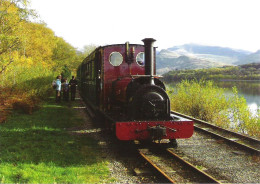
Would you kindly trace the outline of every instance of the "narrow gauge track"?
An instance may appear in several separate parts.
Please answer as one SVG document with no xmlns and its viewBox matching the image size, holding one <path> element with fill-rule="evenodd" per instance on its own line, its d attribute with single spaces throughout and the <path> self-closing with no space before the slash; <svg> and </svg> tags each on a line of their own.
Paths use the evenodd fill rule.
<svg viewBox="0 0 260 184">
<path fill-rule="evenodd" d="M 191 119 L 195 122 L 194 127 L 195 130 L 203 132 L 211 135 L 217 138 L 223 139 L 224 140 L 230 144 L 232 144 L 240 148 L 253 154 L 260 155 L 260 140 L 250 137 L 231 131 L 227 130 L 217 126 L 211 124 L 205 121 L 200 120 L 183 114 L 176 112 L 172 111 L 172 113 L 185 118 Z"/>
<path fill-rule="evenodd" d="M 222 183 L 208 174 L 197 168 L 190 163 L 186 161 L 179 156 L 175 153 L 174 153 L 169 149 L 161 149 L 157 150 L 145 149 L 139 149 L 139 151 L 140 155 L 168 180 L 171 183 Z"/>
<path fill-rule="evenodd" d="M 231 172 L 231 174 L 227 174 L 224 172 L 228 172 L 224 169 L 222 169 L 221 163 L 215 167 L 207 162 L 204 165 L 204 159 L 202 162 L 199 158 L 197 161 L 196 157 L 193 158 L 193 152 L 192 155 L 192 159 L 190 159 L 189 152 L 177 151 L 178 152 L 174 152 L 190 162 L 196 165 L 204 171 L 206 170 L 206 172 L 214 175 L 220 181 L 225 183 L 228 181 L 233 181 L 232 178 L 236 177 L 235 182 L 237 182 L 241 181 L 239 176 L 237 176 L 236 175 L 237 173 L 234 171 Z M 175 170 L 173 167 L 172 171 L 170 171 L 164 170 L 167 176 L 171 174 L 176 174 L 178 170 L 179 172 L 183 171 L 183 173 L 187 173 L 185 168 L 181 170 L 177 167 Z M 163 181 L 170 182 L 174 182 L 178 183 L 183 182 L 194 182 L 191 180 L 192 181 L 181 179 L 183 178 L 178 178 L 178 180 L 173 179 L 169 180 L 169 179 Z M 94 112 L 90 110 L 90 108 L 86 108 L 86 111 L 87 109 L 89 114 L 94 120 L 95 118 Z M 155 149 L 161 152 L 166 152 L 164 147 L 160 147 L 159 149 Z M 136 149 L 141 147 L 142 149 L 144 145 L 138 145 Z M 198 177 L 199 174 L 195 174 L 196 172 L 194 171 L 195 177 Z M 244 180 L 247 181 L 258 181 L 256 180 Z M 247 175 L 247 172 L 243 172 L 244 175 Z M 247 159 L 246 161 L 245 159 L 243 163 L 247 163 Z M 210 182 L 211 183 L 220 183 L 218 182 Z M 251 167 L 249 163 L 247 167 Z M 227 161 L 228 164 L 230 164 L 230 161 Z M 213 158 L 213 160 L 211 163 L 215 162 Z M 198 183 L 205 183 L 202 181 Z M 198 131 L 198 133 L 203 133 L 199 131 Z M 233 156 L 233 153 L 231 153 L 231 156 Z M 214 154 L 210 154 L 208 155 L 213 155 L 214 157 Z M 242 166 L 240 167 L 239 165 L 239 168 L 243 168 Z M 212 170 L 213 166 L 214 168 L 212 173 Z M 204 181 L 208 183 L 210 181 Z M 140 159 L 139 157 L 136 159 Z M 252 175 L 253 177 L 254 179 L 254 175 Z M 194 160 L 195 159 L 195 162 L 193 162 Z M 170 167 L 171 169 L 171 166 L 167 166 Z M 160 181 L 160 180 L 161 179 L 157 180 Z M 147 146 L 146 144 L 145 147 Z"/>
</svg>

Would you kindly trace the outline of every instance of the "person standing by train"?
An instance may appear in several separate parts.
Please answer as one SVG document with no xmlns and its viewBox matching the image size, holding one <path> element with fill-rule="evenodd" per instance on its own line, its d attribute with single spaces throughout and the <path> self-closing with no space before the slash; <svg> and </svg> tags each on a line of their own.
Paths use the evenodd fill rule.
<svg viewBox="0 0 260 184">
<path fill-rule="evenodd" d="M 71 100 L 74 101 L 75 99 L 76 89 L 77 85 L 77 81 L 73 75 L 72 78 L 69 83 L 70 87 L 71 95 Z"/>
<path fill-rule="evenodd" d="M 62 86 L 63 98 L 64 101 L 69 101 L 69 84 L 66 78 L 64 78 L 64 82 L 62 82 Z"/>
<path fill-rule="evenodd" d="M 61 76 L 57 76 L 56 85 L 56 102 L 60 102 L 61 100 Z"/>
</svg>

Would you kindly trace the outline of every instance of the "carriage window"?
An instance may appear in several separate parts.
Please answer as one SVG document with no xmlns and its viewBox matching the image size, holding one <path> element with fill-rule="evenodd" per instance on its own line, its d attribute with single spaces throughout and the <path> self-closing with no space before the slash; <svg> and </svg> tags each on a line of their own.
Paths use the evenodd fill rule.
<svg viewBox="0 0 260 184">
<path fill-rule="evenodd" d="M 92 63 L 92 70 L 91 68 L 92 72 L 92 80 L 94 80 L 95 76 L 95 70 L 94 61 L 90 62 Z"/>
<path fill-rule="evenodd" d="M 109 58 L 110 63 L 114 66 L 119 66 L 123 61 L 123 56 L 118 52 L 114 52 L 110 54 L 110 60 Z"/>
<path fill-rule="evenodd" d="M 90 79 L 91 72 L 90 67 L 88 62 L 87 64 L 87 73 L 88 71 L 87 79 Z"/>
<path fill-rule="evenodd" d="M 137 64 L 141 66 L 144 66 L 145 62 L 145 59 L 144 52 L 141 52 L 137 54 L 136 59 Z"/>
</svg>

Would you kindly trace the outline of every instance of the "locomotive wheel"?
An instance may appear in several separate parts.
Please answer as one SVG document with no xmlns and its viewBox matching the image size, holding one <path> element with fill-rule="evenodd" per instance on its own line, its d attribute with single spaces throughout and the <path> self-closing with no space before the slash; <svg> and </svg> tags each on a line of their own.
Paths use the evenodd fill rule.
<svg viewBox="0 0 260 184">
<path fill-rule="evenodd" d="M 171 147 L 176 148 L 178 147 L 178 144 L 176 139 L 170 139 L 170 143 L 169 143 Z"/>
</svg>

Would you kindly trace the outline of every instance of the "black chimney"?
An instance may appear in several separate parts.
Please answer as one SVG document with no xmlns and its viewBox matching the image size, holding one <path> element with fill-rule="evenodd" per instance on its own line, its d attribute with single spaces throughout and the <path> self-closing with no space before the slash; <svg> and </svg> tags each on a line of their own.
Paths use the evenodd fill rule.
<svg viewBox="0 0 260 184">
<path fill-rule="evenodd" d="M 145 75 L 150 75 L 151 77 L 151 82 L 149 83 L 154 84 L 154 76 L 153 78 L 154 74 L 154 49 L 153 44 L 156 40 L 152 38 L 146 38 L 142 40 L 144 42 L 145 48 Z"/>
</svg>

